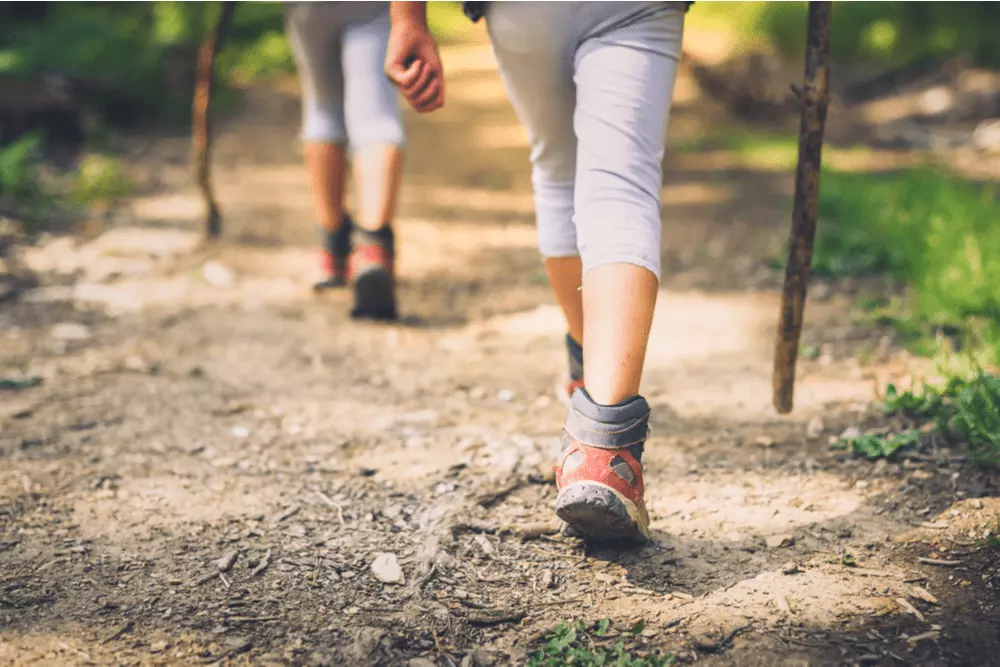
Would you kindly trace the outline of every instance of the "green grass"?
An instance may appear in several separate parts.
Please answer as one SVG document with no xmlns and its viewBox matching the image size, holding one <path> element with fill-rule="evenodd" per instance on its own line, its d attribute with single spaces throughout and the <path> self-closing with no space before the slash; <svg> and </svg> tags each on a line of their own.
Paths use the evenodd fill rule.
<svg viewBox="0 0 1000 667">
<path fill-rule="evenodd" d="M 886 175 L 856 174 L 825 170 L 821 181 L 820 220 L 813 262 L 813 275 L 820 277 L 869 276 L 886 273 L 909 290 L 907 300 L 869 305 L 865 318 L 875 324 L 892 324 L 910 339 L 923 339 L 926 353 L 938 348 L 926 342 L 942 331 L 961 345 L 990 351 L 985 361 L 990 364 L 1000 357 L 1000 244 L 1000 206 L 995 187 L 971 183 L 929 167 Z"/>
<path fill-rule="evenodd" d="M 1000 464 L 1000 378 L 978 370 L 970 376 L 953 375 L 941 384 L 925 384 L 912 390 L 901 392 L 892 384 L 887 387 L 884 403 L 885 410 L 889 413 L 903 416 L 920 426 L 933 424 L 939 435 L 951 442 L 967 445 L 973 460 L 981 465 L 994 466 Z M 870 434 L 844 441 L 853 451 L 870 459 L 890 457 L 901 449 L 918 444 L 920 435 L 916 428 L 894 435 L 882 436 Z"/>
<path fill-rule="evenodd" d="M 843 445 L 854 453 L 870 460 L 876 460 L 882 458 L 891 458 L 900 451 L 919 443 L 919 433 L 915 431 L 904 431 L 906 432 L 888 436 L 884 436 L 873 434 L 865 434 L 852 438 L 845 439 Z"/>
<path fill-rule="evenodd" d="M 953 377 L 942 386 L 926 385 L 915 391 L 898 392 L 893 385 L 888 385 L 884 406 L 887 412 L 907 416 L 916 426 L 934 425 L 937 433 L 950 442 L 967 446 L 973 461 L 982 466 L 997 466 L 1000 462 L 1000 378 L 980 372 L 970 379 Z M 870 460 L 889 459 L 907 448 L 918 446 L 921 441 L 921 429 L 911 428 L 897 433 L 883 434 L 870 433 L 842 439 L 833 445 L 833 449 L 847 449 Z"/>
<path fill-rule="evenodd" d="M 1000 518 L 996 519 L 993 524 L 993 525 L 989 533 L 983 541 L 983 546 L 984 546 L 995 551 L 1000 551 Z"/>
<path fill-rule="evenodd" d="M 21 221 L 24 232 L 31 235 L 41 230 L 55 216 L 77 213 L 89 205 L 109 206 L 131 193 L 133 185 L 118 160 L 110 155 L 87 154 L 75 168 L 59 173 L 44 169 L 40 151 L 41 137 L 37 133 L 24 136 L 5 147 L 0 147 L 0 212 Z"/>
<path fill-rule="evenodd" d="M 773 132 L 746 128 L 732 128 L 680 141 L 669 146 L 669 152 L 687 154 L 711 151 L 724 151 L 730 154 L 738 166 L 748 169 L 794 172 L 798 157 L 798 136 L 794 134 Z M 839 146 L 825 145 L 824 150 L 824 157 L 828 162 L 839 158 L 870 155 L 871 149 L 865 146 Z"/>
<path fill-rule="evenodd" d="M 610 621 L 604 620 L 589 629 L 582 623 L 571 624 L 567 623 L 560 624 L 546 639 L 546 644 L 531 657 L 527 663 L 529 667 L 663 667 L 674 664 L 675 660 L 673 656 L 645 655 L 637 655 L 626 649 L 626 641 L 637 637 L 643 629 L 641 623 L 629 629 L 622 638 L 613 637 Z"/>
<path fill-rule="evenodd" d="M 91 154 L 84 157 L 78 168 L 69 193 L 70 199 L 77 204 L 84 205 L 97 203 L 104 204 L 111 203 L 132 193 L 133 184 L 117 159 L 113 157 L 99 154 Z"/>
<path fill-rule="evenodd" d="M 937 61 L 961 55 L 975 65 L 992 66 L 1000 65 L 1000 43 L 995 39 L 993 27 L 1000 18 L 1000 7 L 993 3 L 981 2 L 946 3 L 942 2 L 913 3 L 885 2 L 846 3 L 836 2 L 831 17 L 831 55 L 836 63 L 895 65 L 919 61 Z M 801 57 L 804 49 L 807 9 L 806 2 L 749 2 L 745 3 L 697 2 L 689 12 L 689 22 L 698 27 L 728 30 L 739 48 L 770 46 L 791 57 Z"/>
</svg>

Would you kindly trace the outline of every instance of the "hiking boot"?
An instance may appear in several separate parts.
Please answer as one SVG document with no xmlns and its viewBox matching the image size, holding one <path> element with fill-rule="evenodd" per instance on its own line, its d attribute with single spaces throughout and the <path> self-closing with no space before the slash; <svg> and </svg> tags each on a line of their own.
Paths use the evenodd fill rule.
<svg viewBox="0 0 1000 667">
<path fill-rule="evenodd" d="M 336 230 L 321 230 L 320 265 L 325 278 L 314 284 L 314 290 L 318 292 L 345 286 L 347 282 L 347 266 L 348 258 L 351 252 L 351 239 L 354 225 L 350 216 L 345 213 L 340 224 Z"/>
<path fill-rule="evenodd" d="M 378 320 L 396 320 L 398 316 L 395 293 L 394 254 L 394 234 L 391 227 L 385 226 L 376 231 L 369 231 L 356 228 L 352 236 L 353 247 L 348 260 L 348 275 L 354 286 L 354 305 L 350 316 L 357 319 L 364 318 Z"/>
<path fill-rule="evenodd" d="M 555 468 L 557 489 L 556 513 L 569 526 L 567 531 L 594 542 L 614 542 L 643 543 L 649 540 L 649 518 L 644 503 L 644 488 L 641 459 L 648 433 L 649 405 L 643 397 L 637 396 L 612 406 L 597 405 L 584 388 L 574 391 L 564 430 L 563 441 L 566 446 L 560 464 Z"/>
<path fill-rule="evenodd" d="M 567 375 L 556 390 L 557 396 L 562 403 L 569 406 L 573 395 L 576 390 L 584 387 L 583 358 L 582 345 L 574 340 L 571 335 L 567 333 L 565 340 L 567 351 L 569 371 Z"/>
</svg>

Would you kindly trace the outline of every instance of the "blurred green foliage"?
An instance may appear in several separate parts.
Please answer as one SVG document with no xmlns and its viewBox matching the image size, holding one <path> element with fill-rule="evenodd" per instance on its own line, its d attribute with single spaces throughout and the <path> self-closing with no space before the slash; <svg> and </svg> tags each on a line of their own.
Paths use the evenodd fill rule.
<svg viewBox="0 0 1000 667">
<path fill-rule="evenodd" d="M 197 47 L 218 15 L 219 3 L 159 2 L 147 3 L 88 2 L 84 3 L 47 3 L 47 12 L 41 20 L 12 21 L 0 35 L 0 76 L 31 78 L 48 71 L 82 78 L 89 83 L 114 92 L 117 98 L 126 102 L 128 111 L 112 122 L 178 120 L 189 114 Z M 292 60 L 283 36 L 282 7 L 280 3 L 246 3 L 238 8 L 226 46 L 218 61 L 222 83 L 244 80 L 276 71 L 292 71 Z"/>
<path fill-rule="evenodd" d="M 110 119 L 114 122 L 184 120 L 189 112 L 197 47 L 218 16 L 220 3 L 164 2 L 138 3 L 89 2 L 81 3 L 44 3 L 44 17 L 31 16 L 13 9 L 18 3 L 0 3 L 3 27 L 0 31 L 0 76 L 30 78 L 47 71 L 80 77 L 115 92 L 117 99 L 127 101 L 127 110 Z M 243 2 L 237 8 L 224 49 L 218 56 L 217 67 L 223 96 L 227 84 L 245 84 L 269 74 L 295 72 L 294 60 L 284 29 L 282 2 Z M 433 30 L 445 43 L 458 37 L 471 25 L 462 15 L 460 2 L 432 2 L 428 16 Z"/>
<path fill-rule="evenodd" d="M 909 286 L 911 295 L 906 308 L 897 303 L 888 308 L 873 309 L 873 315 L 895 324 L 905 332 L 916 335 L 944 331 L 964 335 L 971 346 L 984 346 L 992 351 L 993 361 L 1000 358 L 1000 204 L 995 185 L 971 183 L 930 167 L 883 175 L 842 173 L 826 169 L 822 178 L 819 208 L 820 221 L 813 266 L 815 276 L 861 276 L 884 273 Z"/>
<path fill-rule="evenodd" d="M 1000 4 L 988 2 L 835 2 L 831 18 L 831 54 L 836 62 L 858 64 L 866 63 L 900 65 L 918 61 L 962 57 L 974 64 L 989 67 L 1000 67 L 1000 41 L 995 38 L 996 27 L 1000 21 Z M 799 58 L 804 49 L 807 7 L 807 2 L 698 2 L 691 10 L 692 19 L 708 24 L 731 26 L 735 38 L 746 44 L 772 44 L 778 51 Z"/>
</svg>

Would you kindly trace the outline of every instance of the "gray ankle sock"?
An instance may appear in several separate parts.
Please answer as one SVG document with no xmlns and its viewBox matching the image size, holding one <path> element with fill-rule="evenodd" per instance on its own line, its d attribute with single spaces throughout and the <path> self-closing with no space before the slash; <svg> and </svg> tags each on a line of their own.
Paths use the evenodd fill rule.
<svg viewBox="0 0 1000 667">
<path fill-rule="evenodd" d="M 650 410 L 648 403 L 642 396 L 637 395 L 614 405 L 602 405 L 595 403 L 585 388 L 574 392 L 565 426 L 566 432 L 581 443 L 588 446 L 609 449 L 628 448 L 635 458 L 641 461 L 645 440 L 648 434 L 648 421 Z"/>
</svg>

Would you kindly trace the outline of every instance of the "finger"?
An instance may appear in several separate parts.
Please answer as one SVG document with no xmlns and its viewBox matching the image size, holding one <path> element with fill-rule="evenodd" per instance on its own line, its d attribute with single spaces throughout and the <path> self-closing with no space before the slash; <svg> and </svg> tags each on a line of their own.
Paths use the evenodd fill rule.
<svg viewBox="0 0 1000 667">
<path fill-rule="evenodd" d="M 433 71 L 427 64 L 422 62 L 419 75 L 413 79 L 409 85 L 400 88 L 410 99 L 415 98 L 421 94 L 433 78 Z"/>
<path fill-rule="evenodd" d="M 424 61 L 416 60 L 406 67 L 399 65 L 393 69 L 392 74 L 397 85 L 403 90 L 410 89 L 419 77 L 425 67 Z"/>
<path fill-rule="evenodd" d="M 444 101 L 442 96 L 439 94 L 418 105 L 413 105 L 413 108 L 420 113 L 425 113 L 433 111 L 442 107 Z"/>
<path fill-rule="evenodd" d="M 439 99 L 441 90 L 440 78 L 434 78 L 429 81 L 428 85 L 413 98 L 413 104 L 420 106 L 426 106 Z"/>
</svg>

